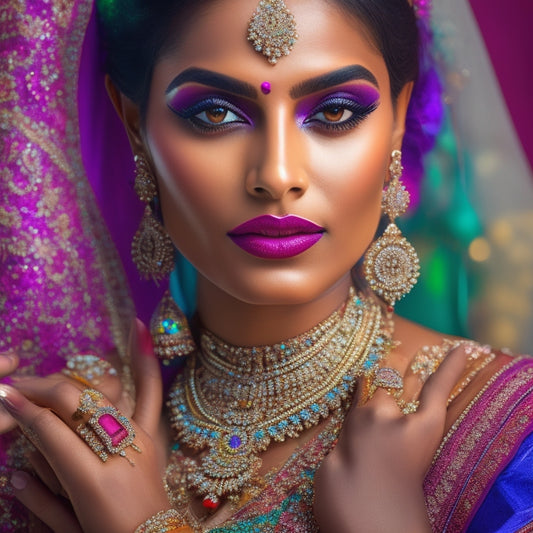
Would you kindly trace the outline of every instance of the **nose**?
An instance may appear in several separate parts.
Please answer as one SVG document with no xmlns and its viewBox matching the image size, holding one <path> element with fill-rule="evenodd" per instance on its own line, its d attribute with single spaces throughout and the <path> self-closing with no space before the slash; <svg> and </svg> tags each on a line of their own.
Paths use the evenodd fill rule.
<svg viewBox="0 0 533 533">
<path fill-rule="evenodd" d="M 269 200 L 279 200 L 288 195 L 298 197 L 304 194 L 308 187 L 308 181 L 305 169 L 305 157 L 303 144 L 300 138 L 301 133 L 287 110 L 283 109 L 278 109 L 273 117 L 266 117 L 264 130 L 262 135 L 258 137 L 259 148 L 256 152 L 255 162 L 250 169 L 246 178 L 246 189 L 249 194 L 257 198 Z"/>
</svg>

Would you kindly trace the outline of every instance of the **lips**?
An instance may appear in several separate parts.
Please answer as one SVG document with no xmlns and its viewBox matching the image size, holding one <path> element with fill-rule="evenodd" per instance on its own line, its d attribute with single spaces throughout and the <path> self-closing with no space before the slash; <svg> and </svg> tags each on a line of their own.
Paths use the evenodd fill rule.
<svg viewBox="0 0 533 533">
<path fill-rule="evenodd" d="M 304 252 L 318 242 L 324 233 L 324 228 L 306 219 L 292 215 L 280 217 L 269 215 L 263 215 L 247 221 L 228 232 L 230 239 L 243 250 L 257 257 L 269 259 L 282 259 L 292 257 Z"/>
</svg>

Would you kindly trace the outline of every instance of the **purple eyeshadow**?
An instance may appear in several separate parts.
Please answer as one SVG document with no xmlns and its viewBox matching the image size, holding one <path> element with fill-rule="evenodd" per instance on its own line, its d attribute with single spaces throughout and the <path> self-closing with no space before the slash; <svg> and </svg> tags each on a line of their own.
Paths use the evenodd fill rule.
<svg viewBox="0 0 533 533">
<path fill-rule="evenodd" d="M 320 104 L 339 99 L 351 100 L 358 106 L 362 108 L 367 108 L 376 104 L 379 100 L 380 95 L 378 90 L 368 85 L 356 84 L 358 85 L 344 86 L 340 89 L 334 92 L 314 96 L 304 99 L 298 106 L 296 116 L 299 124 L 303 124 L 303 122 Z"/>
<path fill-rule="evenodd" d="M 190 108 L 201 106 L 202 102 L 214 101 L 217 103 L 212 106 L 206 105 L 206 110 L 210 107 L 226 107 L 231 111 L 241 116 L 245 119 L 252 123 L 253 112 L 251 103 L 242 98 L 232 95 L 227 95 L 226 93 L 216 91 L 208 87 L 190 86 L 183 87 L 171 92 L 167 96 L 167 103 L 168 107 L 179 115 L 185 115 Z"/>
</svg>

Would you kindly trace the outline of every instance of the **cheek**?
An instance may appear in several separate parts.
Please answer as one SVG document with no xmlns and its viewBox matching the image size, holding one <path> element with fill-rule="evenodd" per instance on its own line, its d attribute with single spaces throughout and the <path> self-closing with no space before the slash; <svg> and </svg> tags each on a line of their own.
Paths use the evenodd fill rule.
<svg viewBox="0 0 533 533">
<path fill-rule="evenodd" d="M 185 232 L 195 234 L 197 239 L 207 242 L 211 231 L 226 231 L 221 225 L 220 215 L 221 207 L 228 204 L 238 191 L 233 190 L 235 185 L 226 178 L 239 172 L 236 162 L 243 160 L 238 155 L 238 146 L 217 146 L 216 149 L 194 139 L 192 135 L 179 132 L 171 119 L 167 124 L 163 118 L 159 121 L 153 121 L 154 127 L 148 127 L 148 140 L 154 163 L 157 169 L 163 215 L 167 229 L 179 247 L 181 235 Z"/>
<path fill-rule="evenodd" d="M 358 248 L 365 248 L 373 237 L 381 214 L 381 203 L 382 191 L 390 158 L 390 128 L 387 136 L 381 127 L 363 129 L 346 139 L 337 139 L 332 142 L 316 146 L 311 151 L 314 174 L 320 177 L 318 184 L 328 201 L 328 205 L 332 218 L 337 221 L 341 229 L 352 233 L 354 242 Z"/>
</svg>

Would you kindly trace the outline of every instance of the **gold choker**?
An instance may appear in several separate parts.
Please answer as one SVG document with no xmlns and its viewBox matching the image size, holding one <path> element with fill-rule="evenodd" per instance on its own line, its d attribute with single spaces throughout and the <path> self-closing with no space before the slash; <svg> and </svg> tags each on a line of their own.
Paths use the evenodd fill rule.
<svg viewBox="0 0 533 533">
<path fill-rule="evenodd" d="M 204 497 L 204 506 L 215 509 L 223 497 L 237 501 L 243 492 L 259 485 L 258 472 L 262 462 L 258 455 L 273 441 L 283 442 L 286 438 L 296 438 L 304 431 L 347 404 L 359 376 L 371 373 L 392 347 L 391 335 L 382 308 L 358 295 L 352 287 L 346 304 L 310 331 L 274 346 L 250 347 L 232 347 L 208 332 L 203 333 L 200 350 L 191 356 L 183 374 L 178 377 L 169 400 L 172 427 L 176 432 L 176 440 L 198 451 L 207 449 L 207 454 L 187 476 L 187 488 Z"/>
</svg>

